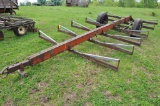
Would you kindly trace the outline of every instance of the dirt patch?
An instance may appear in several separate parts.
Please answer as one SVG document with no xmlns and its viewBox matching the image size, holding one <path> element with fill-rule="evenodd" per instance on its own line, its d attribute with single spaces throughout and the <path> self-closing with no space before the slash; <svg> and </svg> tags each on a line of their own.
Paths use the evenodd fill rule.
<svg viewBox="0 0 160 106">
<path fill-rule="evenodd" d="M 84 88 L 84 84 L 79 84 L 75 86 L 80 89 L 83 88 Z"/>
<path fill-rule="evenodd" d="M 92 85 L 93 83 L 93 79 L 87 79 L 85 83 L 83 84 L 85 85 L 89 86 L 87 85 Z"/>
<path fill-rule="evenodd" d="M 49 102 L 49 97 L 43 96 L 41 98 L 40 96 L 40 101 L 42 104 L 45 103 Z"/>
<path fill-rule="evenodd" d="M 129 84 L 133 81 L 132 80 L 130 77 L 129 79 L 127 79 L 126 83 Z"/>
<path fill-rule="evenodd" d="M 83 106 L 93 106 L 91 102 L 85 102 Z"/>
<path fill-rule="evenodd" d="M 115 100 L 121 102 L 122 102 L 122 97 L 118 95 L 116 96 L 113 95 L 111 91 L 106 91 L 104 94 L 108 100 Z"/>
<path fill-rule="evenodd" d="M 55 106 L 53 105 L 48 105 L 48 103 L 50 99 L 49 97 L 45 96 L 41 96 L 43 95 L 39 96 L 38 98 L 36 97 L 37 98 L 33 98 L 33 100 L 30 104 L 30 106 L 36 106 L 34 105 L 43 106 Z"/>
<path fill-rule="evenodd" d="M 40 90 L 36 88 L 32 89 L 30 91 L 31 96 L 33 94 L 34 94 Z"/>
<path fill-rule="evenodd" d="M 154 98 L 158 98 L 158 95 L 154 93 L 150 93 L 149 95 L 148 93 L 148 98 L 150 99 Z"/>
<path fill-rule="evenodd" d="M 64 102 L 64 106 L 68 106 L 70 102 L 72 102 L 76 100 L 77 96 L 75 92 L 68 92 L 63 94 Z"/>
<path fill-rule="evenodd" d="M 92 75 L 96 75 L 98 72 L 94 70 L 89 70 L 88 73 Z"/>
<path fill-rule="evenodd" d="M 85 90 L 81 92 L 81 98 L 83 98 L 83 99 L 88 97 L 88 92 L 89 94 L 90 90 L 88 87 L 87 89 L 83 89 Z"/>
<path fill-rule="evenodd" d="M 78 78 L 79 76 L 78 72 L 77 74 L 76 72 L 74 75 L 75 78 Z"/>
<path fill-rule="evenodd" d="M 38 85 L 38 89 L 44 88 L 45 86 L 45 88 L 48 87 L 48 84 L 44 82 L 39 82 Z"/>
<path fill-rule="evenodd" d="M 15 102 L 11 100 L 7 100 L 4 105 L 1 106 L 16 106 L 16 103 Z"/>
</svg>

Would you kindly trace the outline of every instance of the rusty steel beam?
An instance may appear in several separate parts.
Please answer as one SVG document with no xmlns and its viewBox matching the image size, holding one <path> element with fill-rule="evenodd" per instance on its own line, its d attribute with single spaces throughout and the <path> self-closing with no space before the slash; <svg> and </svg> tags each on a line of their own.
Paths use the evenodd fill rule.
<svg viewBox="0 0 160 106">
<path fill-rule="evenodd" d="M 134 50 L 134 46 L 132 45 L 125 45 L 121 44 L 119 45 L 120 44 L 107 43 L 101 42 L 97 40 L 91 39 L 87 40 L 92 43 L 98 44 L 102 46 L 107 47 L 111 49 L 112 49 L 126 53 L 132 55 Z M 77 36 L 78 36 L 76 33 L 70 30 L 63 26 L 59 25 L 58 30 L 60 32 L 62 32 L 69 35 L 74 36 L 72 35 Z M 131 51 L 123 48 L 118 47 L 118 44 L 120 47 L 120 45 L 123 46 L 127 46 L 132 48 L 132 50 Z M 72 21 L 71 23 L 71 27 L 72 25 L 74 27 L 73 23 L 75 23 L 75 21 Z M 83 27 L 81 27 L 83 30 L 84 25 Z M 77 23 L 75 24 L 79 24 L 79 25 L 81 24 Z M 84 28 L 89 29 L 87 27 Z M 61 29 L 62 28 L 64 29 Z"/>
<path fill-rule="evenodd" d="M 67 50 L 69 50 L 70 47 L 73 47 L 88 40 L 93 37 L 97 34 L 102 34 L 102 33 L 111 29 L 120 24 L 131 20 L 132 18 L 131 16 L 127 16 L 127 17 L 122 18 L 111 23 L 100 27 L 85 33 L 85 34 L 80 35 L 68 40 L 58 44 L 52 47 L 46 49 L 29 57 L 28 59 L 22 62 L 15 64 L 12 65 L 7 67 L 0 72 L 0 74 L 4 74 L 4 72 L 7 74 L 14 72 L 17 70 L 19 70 L 24 69 L 21 67 L 29 66 L 33 66 L 39 63 L 49 59 L 50 58 L 58 54 Z"/>
<path fill-rule="evenodd" d="M 141 45 L 142 39 L 140 38 L 131 37 L 127 36 L 115 35 L 108 34 L 104 32 L 105 33 L 100 34 L 103 35 L 101 36 L 108 37 L 118 40 L 128 43 L 133 44 L 139 46 Z M 90 29 L 85 26 L 78 23 L 74 21 L 71 21 L 71 26 L 73 27 L 87 31 L 88 31 L 92 30 Z M 131 41 L 133 40 L 137 40 L 137 42 L 133 41 Z M 131 40 L 129 40 L 127 39 L 133 39 Z M 131 31 L 133 31 L 132 29 Z"/>
</svg>

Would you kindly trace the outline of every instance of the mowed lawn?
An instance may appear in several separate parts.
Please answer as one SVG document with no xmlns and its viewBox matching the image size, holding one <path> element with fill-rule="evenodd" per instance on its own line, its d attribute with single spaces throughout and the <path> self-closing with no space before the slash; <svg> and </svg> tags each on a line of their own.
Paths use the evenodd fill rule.
<svg viewBox="0 0 160 106">
<path fill-rule="evenodd" d="M 66 51 L 46 61 L 31 67 L 26 67 L 25 70 L 30 75 L 26 78 L 22 77 L 16 72 L 13 74 L 8 75 L 8 77 L 4 79 L 0 79 L 0 105 L 9 106 L 7 105 L 32 106 L 47 105 L 54 106 L 105 106 L 110 105 L 115 106 L 122 105 L 127 106 L 131 105 L 136 106 L 136 105 L 145 106 L 160 106 L 160 25 L 158 24 L 155 29 L 150 31 L 148 39 L 143 40 L 141 47 L 135 46 L 135 50 L 133 55 L 130 55 L 97 45 L 89 42 L 85 42 L 75 47 L 75 49 L 81 52 L 116 58 L 121 59 L 119 70 L 118 72 L 92 62 L 81 57 Z M 59 43 L 71 38 L 71 36 L 58 32 L 56 27 L 60 24 L 72 30 L 78 34 L 82 34 L 86 32 L 70 27 L 70 21 L 74 20 L 94 30 L 95 26 L 85 23 L 85 17 L 89 17 L 95 20 L 100 12 L 110 12 L 124 17 L 130 15 L 135 19 L 137 18 L 146 19 L 160 19 L 160 9 L 134 8 L 107 7 L 97 6 L 89 6 L 88 8 L 76 7 L 67 7 L 63 6 L 59 7 L 53 6 L 52 7 L 48 6 L 23 6 L 16 11 L 18 16 L 30 18 L 36 21 L 36 27 L 41 30 Z M 0 69 L 6 66 L 25 60 L 30 56 L 52 46 L 53 45 L 39 38 L 37 33 L 29 33 L 26 35 L 21 37 L 15 36 L 13 32 L 7 30 L 3 30 L 5 36 L 4 40 L 0 41 Z M 97 35 L 97 39 L 107 42 L 115 42 L 124 43 L 122 42 L 113 40 Z M 154 11 L 155 16 L 152 16 Z M 113 34 L 113 31 L 109 32 Z"/>
</svg>

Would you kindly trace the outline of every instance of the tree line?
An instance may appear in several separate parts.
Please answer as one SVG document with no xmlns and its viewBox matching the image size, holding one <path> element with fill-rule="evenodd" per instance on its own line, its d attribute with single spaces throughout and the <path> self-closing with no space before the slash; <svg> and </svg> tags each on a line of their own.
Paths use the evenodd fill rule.
<svg viewBox="0 0 160 106">
<path fill-rule="evenodd" d="M 131 7 L 146 8 L 160 8 L 160 2 L 159 4 L 158 0 L 94 0 L 93 3 L 94 4 L 98 5 L 111 6 L 127 7 Z"/>
<path fill-rule="evenodd" d="M 117 6 L 122 7 L 131 7 L 146 8 L 160 8 L 160 2 L 157 1 L 159 0 L 89 0 L 91 4 L 92 6 L 92 4 L 95 5 L 111 6 L 119 7 Z M 32 3 L 27 0 L 24 0 L 26 1 L 22 3 L 21 1 L 20 6 L 26 6 L 24 5 L 29 6 L 32 5 L 30 4 Z"/>
</svg>

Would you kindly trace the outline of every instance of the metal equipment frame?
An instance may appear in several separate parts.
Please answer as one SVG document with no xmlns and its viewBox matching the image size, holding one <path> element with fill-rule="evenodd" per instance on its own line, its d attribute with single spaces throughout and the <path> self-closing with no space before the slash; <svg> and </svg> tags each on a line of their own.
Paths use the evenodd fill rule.
<svg viewBox="0 0 160 106">
<path fill-rule="evenodd" d="M 132 45 L 115 44 L 111 43 L 105 43 L 92 39 L 97 35 L 99 35 L 115 39 L 132 44 L 139 46 L 141 45 L 142 39 L 142 38 L 147 37 L 148 31 L 145 31 L 147 34 L 141 34 L 142 31 L 138 29 L 138 30 L 131 28 L 133 29 L 128 28 L 131 22 L 133 27 L 136 21 L 137 20 L 133 20 L 132 16 L 130 16 L 122 17 L 111 14 L 109 15 L 108 13 L 108 20 L 111 20 L 111 22 L 106 24 L 101 23 L 97 21 L 95 21 L 89 18 L 86 18 L 86 22 L 94 25 L 98 26 L 96 29 L 92 30 L 81 24 L 74 21 L 71 21 L 71 26 L 77 28 L 82 29 L 87 31 L 89 31 L 83 34 L 79 35 L 78 35 L 74 32 L 61 25 L 58 25 L 58 31 L 74 36 L 74 37 L 61 43 L 56 42 L 56 41 L 41 31 L 37 32 L 39 33 L 39 37 L 55 45 L 53 46 L 33 55 L 29 57 L 28 58 L 28 59 L 23 61 L 3 68 L 0 74 L 5 75 L 7 75 L 14 72 L 18 70 L 19 73 L 23 76 L 28 76 L 28 74 L 24 72 L 25 67 L 28 66 L 33 66 L 44 61 L 49 59 L 52 57 L 56 56 L 56 55 L 65 51 L 69 51 L 83 57 L 93 61 L 97 63 L 113 69 L 117 71 L 119 67 L 119 64 L 120 60 L 118 59 L 106 57 L 83 53 L 73 50 L 73 47 L 82 43 L 86 41 L 90 41 L 89 42 L 98 44 L 112 49 L 127 53 L 128 54 L 133 54 L 134 48 L 134 46 Z M 110 30 L 112 29 L 126 33 L 130 35 L 133 35 L 137 37 L 134 37 L 124 36 L 107 34 L 106 31 Z M 137 22 L 141 22 L 153 25 L 155 25 L 159 23 L 156 21 L 144 21 L 142 20 Z M 113 65 L 107 62 L 108 61 L 116 62 L 118 64 L 114 65 Z M 132 49 L 130 51 L 122 48 L 120 47 L 128 47 Z M 152 29 L 154 29 L 150 27 L 146 27 L 144 28 Z M 111 17 L 115 18 L 117 19 L 112 19 Z M 128 40 L 128 39 L 132 39 L 133 40 Z"/>
</svg>

